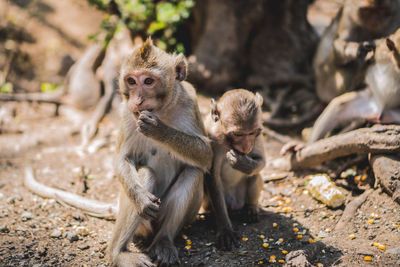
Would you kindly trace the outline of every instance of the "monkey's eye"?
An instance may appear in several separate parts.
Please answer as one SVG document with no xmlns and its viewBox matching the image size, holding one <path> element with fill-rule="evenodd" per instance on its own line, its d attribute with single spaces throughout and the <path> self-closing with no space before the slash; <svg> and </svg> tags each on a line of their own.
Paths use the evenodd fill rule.
<svg viewBox="0 0 400 267">
<path fill-rule="evenodd" d="M 154 79 L 150 78 L 146 78 L 144 81 L 145 84 L 148 85 L 152 84 L 154 81 Z"/>
<path fill-rule="evenodd" d="M 135 79 L 131 77 L 128 77 L 127 79 L 127 83 L 130 85 L 135 85 L 136 83 Z"/>
<path fill-rule="evenodd" d="M 234 132 L 232 135 L 236 137 L 241 137 L 244 135 L 241 133 Z"/>
</svg>

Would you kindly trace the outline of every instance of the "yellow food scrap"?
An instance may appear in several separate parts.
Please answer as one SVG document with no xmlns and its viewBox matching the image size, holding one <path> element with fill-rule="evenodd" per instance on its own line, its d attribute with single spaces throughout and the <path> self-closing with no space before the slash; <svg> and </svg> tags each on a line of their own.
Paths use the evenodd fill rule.
<svg viewBox="0 0 400 267">
<path fill-rule="evenodd" d="M 320 174 L 318 175 L 311 175 L 310 180 L 306 187 L 313 197 L 319 200 L 323 203 L 329 206 L 334 208 L 338 207 L 342 205 L 344 201 L 344 195 L 342 191 L 331 181 L 329 176 L 325 174 Z"/>
<path fill-rule="evenodd" d="M 278 262 L 280 263 L 284 263 L 286 261 L 282 259 L 279 259 Z"/>
<path fill-rule="evenodd" d="M 393 227 L 398 228 L 399 228 L 399 224 L 394 224 Z"/>
<path fill-rule="evenodd" d="M 187 245 L 186 244 L 185 249 L 190 250 L 191 249 L 191 245 Z"/>
<path fill-rule="evenodd" d="M 380 244 L 381 243 L 375 242 L 374 241 L 373 246 L 378 247 Z"/>
<path fill-rule="evenodd" d="M 354 239 L 355 237 L 355 235 L 354 234 L 351 234 L 350 233 L 349 238 Z"/>
<path fill-rule="evenodd" d="M 285 255 L 288 254 L 288 251 L 284 250 L 281 251 L 283 255 L 284 253 Z"/>
<path fill-rule="evenodd" d="M 374 224 L 374 220 L 373 219 L 369 219 L 368 222 L 370 224 Z"/>
<path fill-rule="evenodd" d="M 311 238 L 310 237 L 308 241 L 310 244 L 314 242 L 315 241 Z"/>
<path fill-rule="evenodd" d="M 284 240 L 283 238 L 279 238 L 278 240 L 281 244 L 282 242 L 283 244 Z"/>
<path fill-rule="evenodd" d="M 245 242 L 249 239 L 246 237 L 242 237 L 242 241 Z"/>
<path fill-rule="evenodd" d="M 290 203 L 291 205 L 291 199 L 290 201 L 289 199 L 285 201 L 285 204 L 289 205 Z"/>
<path fill-rule="evenodd" d="M 192 243 L 193 242 L 189 239 L 185 241 L 187 242 L 186 243 L 187 245 L 191 245 Z"/>
<path fill-rule="evenodd" d="M 188 238 L 187 235 L 183 234 L 182 233 L 182 238 L 186 240 Z"/>
<path fill-rule="evenodd" d="M 292 208 L 290 207 L 286 207 L 282 209 L 285 213 L 286 212 L 292 211 Z"/>
<path fill-rule="evenodd" d="M 265 236 L 261 234 L 261 235 L 258 236 L 263 239 L 265 238 Z"/>
<path fill-rule="evenodd" d="M 64 232 L 66 230 L 64 228 L 60 227 L 59 230 L 60 232 Z"/>
<path fill-rule="evenodd" d="M 382 244 L 379 244 L 378 247 L 379 249 L 384 250 L 386 249 L 386 246 Z"/>
<path fill-rule="evenodd" d="M 273 227 L 277 227 L 279 225 L 277 223 L 273 223 Z"/>
<path fill-rule="evenodd" d="M 276 259 L 276 256 L 275 255 L 271 255 L 270 258 L 271 259 Z"/>
<path fill-rule="evenodd" d="M 264 243 L 261 245 L 265 248 L 268 248 L 269 246 L 269 244 L 268 243 Z"/>
<path fill-rule="evenodd" d="M 323 264 L 321 263 L 317 263 L 316 266 L 319 267 L 323 267 Z"/>
<path fill-rule="evenodd" d="M 303 235 L 297 235 L 297 239 L 302 239 L 303 237 Z"/>
<path fill-rule="evenodd" d="M 257 263 L 261 265 L 262 263 L 263 265 L 263 260 L 262 262 L 261 260 Z"/>
<path fill-rule="evenodd" d="M 293 230 L 293 232 L 298 232 L 300 230 L 298 228 L 294 227 Z"/>
<path fill-rule="evenodd" d="M 372 257 L 370 256 L 365 256 L 364 259 L 366 261 L 372 261 Z"/>
</svg>

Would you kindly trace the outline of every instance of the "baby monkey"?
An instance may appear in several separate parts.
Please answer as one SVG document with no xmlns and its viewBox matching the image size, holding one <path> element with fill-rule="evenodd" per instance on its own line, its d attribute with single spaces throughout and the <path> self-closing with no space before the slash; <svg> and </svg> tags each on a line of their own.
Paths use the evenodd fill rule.
<svg viewBox="0 0 400 267">
<path fill-rule="evenodd" d="M 262 134 L 262 113 L 261 109 L 263 100 L 260 94 L 255 94 L 242 88 L 226 92 L 217 102 L 212 98 L 211 105 L 211 112 L 206 120 L 206 127 L 214 152 L 213 164 L 209 174 L 206 175 L 206 195 L 204 205 L 206 209 L 211 206 L 215 214 L 217 227 L 217 246 L 225 250 L 231 250 L 237 243 L 237 237 L 232 227 L 228 212 L 241 210 L 248 222 L 258 222 L 258 200 L 263 186 L 263 182 L 259 173 L 265 164 L 265 159 Z"/>
</svg>

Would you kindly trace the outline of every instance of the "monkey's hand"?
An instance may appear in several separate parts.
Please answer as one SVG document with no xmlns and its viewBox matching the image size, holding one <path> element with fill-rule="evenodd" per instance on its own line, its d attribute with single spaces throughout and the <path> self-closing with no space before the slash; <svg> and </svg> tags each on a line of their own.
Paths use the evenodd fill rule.
<svg viewBox="0 0 400 267">
<path fill-rule="evenodd" d="M 254 171 L 257 166 L 257 162 L 253 159 L 247 155 L 241 154 L 236 151 L 232 149 L 226 153 L 226 158 L 232 167 L 233 168 L 238 170 L 246 174 L 250 174 Z"/>
<path fill-rule="evenodd" d="M 165 128 L 167 127 L 158 117 L 158 116 L 153 113 L 149 111 L 145 110 L 145 111 L 140 112 L 137 124 L 138 124 L 138 128 L 137 128 L 139 132 L 148 137 L 155 139 L 161 139 L 165 134 Z"/>
<path fill-rule="evenodd" d="M 217 239 L 216 245 L 218 249 L 229 251 L 233 249 L 234 247 L 238 247 L 239 245 L 239 236 L 236 232 L 231 229 L 227 228 L 223 228 L 219 230 L 218 229 L 216 237 Z"/>
<path fill-rule="evenodd" d="M 367 61 L 371 59 L 374 55 L 375 47 L 375 43 L 369 41 L 365 41 L 359 45 L 357 52 L 357 57 L 360 59 Z"/>
<path fill-rule="evenodd" d="M 243 207 L 242 213 L 243 211 L 243 218 L 249 223 L 254 223 L 259 221 L 259 209 L 257 205 L 247 204 Z"/>
<path fill-rule="evenodd" d="M 157 215 L 160 208 L 160 203 L 161 205 L 160 199 L 155 196 L 145 189 L 143 188 L 138 188 L 132 193 L 132 197 L 134 201 L 138 214 L 138 215 L 147 220 L 153 220 L 157 219 Z"/>
</svg>

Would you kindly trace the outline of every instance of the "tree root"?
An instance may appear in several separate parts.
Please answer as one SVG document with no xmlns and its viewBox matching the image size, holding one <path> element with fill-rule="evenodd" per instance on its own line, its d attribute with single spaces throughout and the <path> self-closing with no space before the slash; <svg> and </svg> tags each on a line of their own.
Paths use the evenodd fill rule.
<svg viewBox="0 0 400 267">
<path fill-rule="evenodd" d="M 268 164 L 271 168 L 283 170 L 295 170 L 306 169 L 319 164 L 336 158 L 358 153 L 388 154 L 399 153 L 400 151 L 400 138 L 398 137 L 400 133 L 400 125 L 375 125 L 370 128 L 363 128 L 335 136 L 323 139 L 311 144 L 296 152 L 285 157 L 276 159 Z"/>
<path fill-rule="evenodd" d="M 349 228 L 350 227 L 350 223 L 355 215 L 357 210 L 366 200 L 370 193 L 372 193 L 373 189 L 368 189 L 363 193 L 346 205 L 346 207 L 339 221 L 336 225 L 335 227 L 335 231 L 339 231 L 345 228 Z"/>
<path fill-rule="evenodd" d="M 29 102 L 48 103 L 59 105 L 63 104 L 61 98 L 63 94 L 63 89 L 60 89 L 55 92 L 51 93 L 30 93 L 8 94 L 0 94 L 0 101 L 12 101 L 21 102 L 25 101 Z"/>
<path fill-rule="evenodd" d="M 25 171 L 25 176 L 24 183 L 27 188 L 33 192 L 43 197 L 48 198 L 52 198 L 61 203 L 64 204 L 75 207 L 82 210 L 89 215 L 94 217 L 111 219 L 109 218 L 115 218 L 118 211 L 118 205 L 109 203 L 106 203 L 90 199 L 88 199 L 72 193 L 60 190 L 47 186 L 36 181 L 33 172 L 32 168 L 28 167 Z"/>
<path fill-rule="evenodd" d="M 384 191 L 390 195 L 394 201 L 400 204 L 400 157 L 396 155 L 373 155 L 370 160 L 371 165 L 376 179 L 378 180 Z"/>
</svg>

